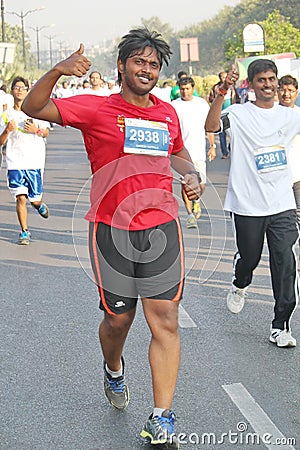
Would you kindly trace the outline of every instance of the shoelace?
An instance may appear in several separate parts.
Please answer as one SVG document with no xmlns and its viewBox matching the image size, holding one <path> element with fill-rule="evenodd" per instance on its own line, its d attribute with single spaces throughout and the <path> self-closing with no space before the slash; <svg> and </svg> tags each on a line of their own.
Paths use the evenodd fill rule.
<svg viewBox="0 0 300 450">
<path fill-rule="evenodd" d="M 166 429 L 169 434 L 175 433 L 174 432 L 174 428 L 175 416 L 172 412 L 168 418 L 161 416 L 156 417 L 157 420 L 162 428 Z"/>
<path fill-rule="evenodd" d="M 123 393 L 124 391 L 124 378 L 122 377 L 123 378 L 114 379 L 110 379 L 109 382 L 111 389 L 116 393 Z"/>
<path fill-rule="evenodd" d="M 244 298 L 248 296 L 248 293 L 244 291 L 244 292 L 240 289 L 237 290 L 236 291 L 235 289 L 234 294 L 236 294 L 240 297 L 244 297 Z"/>
<path fill-rule="evenodd" d="M 276 338 L 280 336 L 280 335 L 283 330 L 277 330 L 272 332 L 272 337 L 276 339 Z"/>
</svg>

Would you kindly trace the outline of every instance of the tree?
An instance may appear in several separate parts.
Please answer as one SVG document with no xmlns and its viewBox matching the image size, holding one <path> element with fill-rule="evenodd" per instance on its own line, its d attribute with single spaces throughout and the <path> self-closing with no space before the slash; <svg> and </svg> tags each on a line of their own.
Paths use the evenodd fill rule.
<svg viewBox="0 0 300 450">
<path fill-rule="evenodd" d="M 23 57 L 22 31 L 20 26 L 12 26 L 6 23 L 5 24 L 5 36 L 6 42 L 15 43 L 16 45 L 15 55 L 13 64 L 6 65 L 4 69 L 3 76 L 4 79 L 2 81 L 6 84 L 11 82 L 14 77 L 19 76 L 23 76 L 31 80 L 34 78 L 38 78 L 41 73 L 37 73 L 35 60 L 34 56 L 30 53 L 31 45 L 29 37 L 27 33 L 25 33 L 25 47 L 27 62 L 28 70 L 25 72 Z"/>
<path fill-rule="evenodd" d="M 91 58 L 93 70 L 98 70 L 105 76 L 109 78 L 113 78 L 114 76 L 114 71 L 116 67 L 116 60 L 117 48 L 116 46 L 112 44 L 107 50 L 108 51 L 103 51 L 97 55 L 93 58 Z"/>
<path fill-rule="evenodd" d="M 290 23 L 290 19 L 281 15 L 277 9 L 267 16 L 266 20 L 259 23 L 264 30 L 265 38 L 265 54 L 273 54 L 290 52 L 294 52 L 296 56 L 300 56 L 300 31 Z M 224 47 L 224 53 L 228 62 L 233 62 L 236 57 L 241 57 L 245 56 L 243 50 L 242 29 L 231 38 L 226 40 Z"/>
<path fill-rule="evenodd" d="M 148 19 L 142 18 L 141 17 L 141 22 L 143 26 L 147 27 L 149 30 L 153 30 L 159 32 L 157 33 L 161 33 L 165 40 L 169 43 L 170 39 L 174 34 L 174 32 L 171 26 L 167 23 L 162 23 L 162 22 L 159 17 L 155 16 L 152 17 Z"/>
<path fill-rule="evenodd" d="M 296 57 L 300 57 L 300 30 L 296 28 L 290 23 L 290 19 L 285 17 L 280 14 L 278 10 L 276 10 L 272 13 L 270 13 L 265 21 L 261 23 L 262 26 L 265 32 L 265 48 L 267 54 L 272 54 L 290 52 L 294 52 L 296 55 Z"/>
<path fill-rule="evenodd" d="M 224 53 L 227 63 L 232 62 L 236 59 L 234 58 L 239 58 L 245 56 L 243 50 L 243 43 L 242 36 L 243 30 L 239 30 L 239 32 L 234 34 L 232 38 L 231 39 L 227 39 L 225 43 L 224 44 Z"/>
<path fill-rule="evenodd" d="M 299 0 L 243 0 L 234 7 L 225 6 L 216 16 L 209 20 L 198 23 L 179 32 L 180 37 L 186 37 L 193 36 L 198 37 L 200 52 L 200 60 L 199 64 L 195 64 L 195 71 L 197 74 L 206 75 L 219 72 L 224 69 L 227 70 L 230 66 L 231 61 L 238 57 L 243 56 L 242 35 L 242 31 L 245 25 L 249 23 L 263 23 L 269 14 L 273 13 L 276 8 L 283 17 L 289 20 L 296 31 L 300 28 L 300 15 Z"/>
<path fill-rule="evenodd" d="M 166 76 L 167 77 L 171 76 L 174 72 L 174 67 L 172 62 L 178 60 L 177 49 L 177 44 L 174 31 L 171 26 L 167 23 L 163 23 L 156 15 L 148 19 L 141 18 L 142 25 L 146 27 L 150 30 L 156 31 L 161 34 L 170 46 L 172 52 L 172 56 L 168 66 L 164 66 L 161 73 L 162 77 Z"/>
<path fill-rule="evenodd" d="M 13 43 L 17 44 L 16 45 L 15 59 L 19 61 L 23 60 L 22 59 L 22 34 L 21 27 L 17 26 L 18 25 L 12 26 L 8 25 L 10 24 L 5 24 L 5 26 L 6 42 Z"/>
<path fill-rule="evenodd" d="M 5 24 L 5 28 L 6 42 L 15 43 L 16 45 L 14 60 L 13 64 L 6 65 L 4 69 L 3 78 L 3 83 L 9 83 L 13 78 L 19 74 L 24 74 L 24 65 L 22 53 L 22 36 L 21 27 L 17 26 L 10 26 L 9 24 Z"/>
</svg>

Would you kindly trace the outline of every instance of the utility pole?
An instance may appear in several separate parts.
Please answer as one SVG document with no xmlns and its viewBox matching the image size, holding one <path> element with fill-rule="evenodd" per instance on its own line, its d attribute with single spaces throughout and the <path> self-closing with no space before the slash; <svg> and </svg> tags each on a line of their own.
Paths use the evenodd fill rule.
<svg viewBox="0 0 300 450">
<path fill-rule="evenodd" d="M 4 0 L 1 0 L 1 19 L 2 35 L 2 42 L 5 42 L 5 19 L 4 8 L 5 10 L 4 4 Z"/>
<path fill-rule="evenodd" d="M 13 14 L 20 18 L 21 20 L 21 25 L 22 39 L 23 59 L 25 72 L 27 68 L 26 57 L 25 37 L 24 22 L 24 18 L 28 15 L 34 12 L 39 11 L 44 9 L 44 7 L 40 7 L 32 10 L 29 10 L 24 13 L 22 9 L 20 13 L 14 12 L 8 12 L 9 14 Z"/>
<path fill-rule="evenodd" d="M 40 49 L 39 32 L 42 30 L 46 28 L 55 26 L 54 24 L 50 24 L 52 25 L 48 25 L 39 27 L 38 26 L 34 27 L 28 27 L 31 28 L 34 32 L 35 30 L 36 36 L 37 54 L 37 64 L 38 70 L 40 67 Z"/>
<path fill-rule="evenodd" d="M 55 36 L 51 35 L 49 36 L 45 36 L 49 41 L 49 50 L 50 56 L 49 54 L 50 58 L 50 67 L 51 69 L 53 65 L 53 61 L 52 46 L 52 42 L 53 38 L 57 37 Z"/>
</svg>

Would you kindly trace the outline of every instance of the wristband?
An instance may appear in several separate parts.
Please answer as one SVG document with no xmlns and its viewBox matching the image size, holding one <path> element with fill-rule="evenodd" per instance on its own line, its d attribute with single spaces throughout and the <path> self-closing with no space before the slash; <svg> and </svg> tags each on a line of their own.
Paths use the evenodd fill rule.
<svg viewBox="0 0 300 450">
<path fill-rule="evenodd" d="M 36 133 L 38 136 L 43 137 L 43 132 L 39 127 Z"/>
<path fill-rule="evenodd" d="M 226 90 L 223 88 L 219 88 L 218 90 L 218 94 L 222 96 L 225 96 L 227 94 L 227 90 Z"/>
</svg>

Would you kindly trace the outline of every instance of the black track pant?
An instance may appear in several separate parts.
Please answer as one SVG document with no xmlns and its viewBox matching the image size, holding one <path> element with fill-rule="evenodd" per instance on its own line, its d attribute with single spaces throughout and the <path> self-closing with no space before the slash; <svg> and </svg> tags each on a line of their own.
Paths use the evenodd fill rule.
<svg viewBox="0 0 300 450">
<path fill-rule="evenodd" d="M 232 214 L 234 232 L 238 251 L 234 258 L 234 269 L 233 284 L 239 288 L 243 288 L 251 284 L 254 269 L 256 268 L 260 260 L 263 248 L 265 235 L 266 236 L 269 253 L 269 260 L 273 292 L 275 301 L 274 314 L 274 319 L 272 322 L 272 328 L 286 329 L 290 329 L 290 319 L 295 308 L 298 302 L 299 292 L 297 264 L 295 249 L 295 245 L 299 237 L 295 210 L 289 210 L 278 214 L 260 217 L 256 216 L 241 216 L 236 214 Z"/>
</svg>

